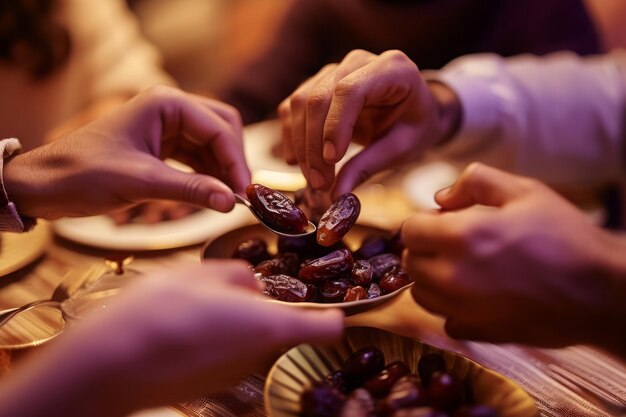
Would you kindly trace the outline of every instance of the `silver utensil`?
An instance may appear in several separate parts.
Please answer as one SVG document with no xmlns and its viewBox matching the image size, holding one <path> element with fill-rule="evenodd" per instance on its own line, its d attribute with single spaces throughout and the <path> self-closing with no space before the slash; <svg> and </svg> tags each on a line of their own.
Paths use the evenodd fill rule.
<svg viewBox="0 0 626 417">
<path fill-rule="evenodd" d="M 96 277 L 102 274 L 104 266 L 94 266 L 85 271 L 79 273 L 75 271 L 68 273 L 57 286 L 49 299 L 36 300 L 22 306 L 5 310 L 0 312 L 0 328 L 7 323 L 15 316 L 38 307 L 49 307 L 60 308 L 63 301 L 69 298 L 76 290 L 92 281 Z"/>
<path fill-rule="evenodd" d="M 263 218 L 259 215 L 255 209 L 249 201 L 243 197 L 235 193 L 234 194 L 236 203 L 242 204 L 246 206 L 259 221 L 266 228 L 276 234 L 288 237 L 300 237 L 307 236 L 316 232 L 317 228 L 311 221 L 308 221 L 307 229 L 303 233 L 295 234 L 278 231 L 266 223 Z"/>
</svg>

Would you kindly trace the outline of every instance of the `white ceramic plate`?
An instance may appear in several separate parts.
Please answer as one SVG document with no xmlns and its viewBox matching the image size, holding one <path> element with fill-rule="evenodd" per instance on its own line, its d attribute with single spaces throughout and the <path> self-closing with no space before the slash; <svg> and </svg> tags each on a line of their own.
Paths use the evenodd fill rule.
<svg viewBox="0 0 626 417">
<path fill-rule="evenodd" d="M 167 221 L 149 225 L 143 224 L 131 224 L 118 226 L 107 216 L 97 216 L 82 218 L 67 218 L 54 221 L 54 229 L 57 234 L 65 238 L 84 245 L 115 250 L 158 250 L 189 246 L 200 243 L 231 230 L 253 222 L 254 218 L 245 207 L 237 205 L 233 211 L 225 214 L 210 210 L 201 210 L 180 219 Z"/>
<path fill-rule="evenodd" d="M 441 161 L 434 161 L 432 162 L 425 162 L 410 170 L 406 175 L 403 182 L 403 188 L 408 199 L 416 208 L 422 209 L 439 208 L 434 199 L 434 196 L 437 191 L 453 184 L 456 180 L 459 174 L 459 170 L 451 164 Z"/>
<path fill-rule="evenodd" d="M 522 389 L 510 380 L 460 355 L 433 347 L 417 340 L 400 336 L 374 328 L 358 327 L 346 329 L 344 340 L 331 347 L 316 347 L 309 345 L 300 345 L 283 354 L 274 364 L 267 377 L 264 391 L 265 403 L 269 417 L 298 417 L 300 412 L 300 398 L 303 392 L 312 382 L 321 380 L 334 371 L 340 369 L 350 354 L 361 348 L 373 346 L 381 350 L 387 364 L 397 360 L 404 361 L 415 374 L 417 370 L 417 363 L 420 356 L 426 353 L 435 352 L 441 354 L 444 358 L 449 372 L 461 380 L 470 382 L 476 403 L 490 406 L 497 410 L 500 417 L 537 417 L 539 413 L 532 398 Z"/>
</svg>

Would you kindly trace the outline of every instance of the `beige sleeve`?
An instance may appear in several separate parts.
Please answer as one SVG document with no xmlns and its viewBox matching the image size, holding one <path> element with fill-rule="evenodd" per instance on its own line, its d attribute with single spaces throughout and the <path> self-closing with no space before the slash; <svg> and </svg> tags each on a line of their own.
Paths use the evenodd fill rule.
<svg viewBox="0 0 626 417">
<path fill-rule="evenodd" d="M 136 19 L 123 0 L 64 0 L 63 16 L 70 31 L 73 44 L 72 59 L 78 66 L 82 67 L 81 73 L 83 94 L 88 103 L 112 95 L 133 95 L 155 84 L 175 84 L 172 78 L 162 70 L 162 60 L 157 50 L 143 38 Z"/>
</svg>

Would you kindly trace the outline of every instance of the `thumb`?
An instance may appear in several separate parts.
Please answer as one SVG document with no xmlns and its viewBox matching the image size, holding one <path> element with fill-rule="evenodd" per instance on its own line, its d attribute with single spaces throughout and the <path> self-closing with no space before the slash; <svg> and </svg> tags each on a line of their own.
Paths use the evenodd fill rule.
<svg viewBox="0 0 626 417">
<path fill-rule="evenodd" d="M 471 163 L 463 172 L 455 184 L 436 193 L 435 200 L 444 210 L 457 210 L 478 204 L 490 206 L 499 207 L 517 198 L 528 190 L 528 182 L 526 178 L 517 176 L 488 166 L 480 163 Z"/>
<path fill-rule="evenodd" d="M 213 209 L 222 212 L 229 212 L 234 206 L 235 202 L 233 191 L 225 184 L 216 178 L 202 174 L 182 172 L 163 164 L 153 171 L 149 181 L 143 192 L 145 199 L 150 200 L 158 199 L 179 201 Z"/>
</svg>

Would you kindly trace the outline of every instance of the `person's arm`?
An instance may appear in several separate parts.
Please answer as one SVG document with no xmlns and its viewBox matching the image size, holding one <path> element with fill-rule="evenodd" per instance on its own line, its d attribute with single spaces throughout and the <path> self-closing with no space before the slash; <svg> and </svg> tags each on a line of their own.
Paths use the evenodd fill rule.
<svg viewBox="0 0 626 417">
<path fill-rule="evenodd" d="M 463 115 L 460 130 L 446 146 L 436 149 L 436 153 L 461 162 L 480 161 L 526 175 L 533 176 L 554 185 L 596 186 L 624 176 L 626 125 L 626 51 L 617 51 L 607 55 L 582 58 L 570 53 L 558 53 L 542 57 L 526 55 L 505 59 L 494 55 L 471 55 L 454 61 L 437 73 L 428 73 L 427 78 L 434 78 L 448 85 L 459 98 Z"/>
<path fill-rule="evenodd" d="M 437 194 L 435 198 L 443 210 L 417 213 L 403 223 L 402 234 L 406 249 L 402 260 L 410 275 L 415 278 L 412 295 L 421 306 L 446 318 L 446 331 L 454 338 L 490 341 L 496 343 L 520 343 L 548 347 L 561 347 L 579 343 L 592 344 L 626 358 L 626 340 L 621 337 L 626 319 L 626 238 L 594 226 L 583 213 L 537 180 L 513 175 L 475 162 L 468 167 L 452 187 Z"/>
<path fill-rule="evenodd" d="M 323 343 L 335 341 L 343 332 L 343 314 L 337 310 L 314 311 L 270 303 L 260 297 L 259 288 L 251 270 L 245 263 L 229 260 L 217 260 L 203 265 L 182 265 L 141 278 L 128 287 L 104 310 L 95 312 L 18 365 L 10 375 L 0 381 L 0 417 L 83 417 L 118 417 L 137 409 L 170 404 L 225 390 L 249 373 L 263 370 L 285 349 L 304 342 Z"/>
<path fill-rule="evenodd" d="M 155 87 L 137 96 L 106 117 L 97 120 L 51 143 L 4 160 L 4 184 L 9 198 L 22 216 L 52 219 L 64 216 L 82 216 L 106 213 L 146 201 L 158 199 L 180 201 L 225 212 L 231 210 L 235 203 L 233 191 L 241 193 L 250 182 L 250 175 L 243 152 L 241 120 L 234 109 L 220 102 L 166 87 Z M 197 173 L 186 173 L 167 166 L 160 158 L 176 159 L 192 167 Z"/>
</svg>

